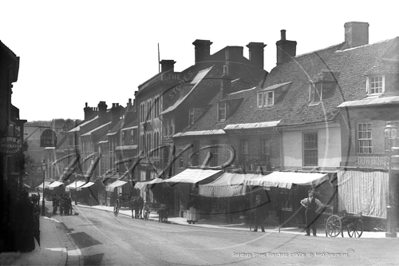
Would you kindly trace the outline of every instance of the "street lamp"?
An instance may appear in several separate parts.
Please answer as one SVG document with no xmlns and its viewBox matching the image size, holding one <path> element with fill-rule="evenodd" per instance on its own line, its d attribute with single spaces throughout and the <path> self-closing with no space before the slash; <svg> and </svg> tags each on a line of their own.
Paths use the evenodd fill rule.
<svg viewBox="0 0 399 266">
<path fill-rule="evenodd" d="M 389 186 L 387 207 L 387 228 L 386 237 L 397 237 L 396 228 L 396 224 L 395 197 L 396 181 L 392 174 L 392 153 L 394 141 L 397 135 L 397 128 L 392 122 L 388 121 L 385 128 L 384 133 L 386 140 L 387 138 L 388 154 L 388 177 L 389 181 L 388 186 Z"/>
<path fill-rule="evenodd" d="M 43 177 L 43 184 L 42 201 L 42 216 L 45 216 L 45 201 L 44 196 L 45 182 L 45 178 L 46 164 L 44 160 L 43 161 L 43 162 L 41 166 L 42 167 Z"/>
</svg>

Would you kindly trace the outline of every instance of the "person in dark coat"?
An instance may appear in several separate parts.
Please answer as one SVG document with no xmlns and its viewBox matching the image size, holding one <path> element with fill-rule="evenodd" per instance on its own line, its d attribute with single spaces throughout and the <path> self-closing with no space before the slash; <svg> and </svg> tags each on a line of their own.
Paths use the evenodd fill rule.
<svg viewBox="0 0 399 266">
<path fill-rule="evenodd" d="M 317 215 L 316 211 L 320 208 L 327 207 L 329 207 L 329 205 L 323 205 L 319 200 L 314 197 L 314 191 L 309 189 L 308 193 L 308 197 L 304 199 L 300 202 L 302 206 L 306 209 L 305 213 L 306 219 L 306 236 L 310 236 L 310 230 L 312 227 L 313 235 L 314 236 L 316 236 L 317 229 L 316 228 L 316 223 Z"/>
<path fill-rule="evenodd" d="M 34 222 L 34 226 L 33 233 L 34 237 L 37 241 L 40 246 L 40 208 L 39 203 L 37 198 L 33 198 L 32 203 L 33 201 L 33 206 Z"/>
<path fill-rule="evenodd" d="M 255 223 L 253 232 L 257 232 L 258 228 L 259 224 L 263 232 L 265 232 L 264 225 L 264 221 L 266 217 L 267 211 L 265 202 L 261 202 L 261 195 L 257 195 L 256 198 L 255 205 L 254 203 L 255 213 Z"/>
<path fill-rule="evenodd" d="M 57 212 L 57 211 L 59 204 L 59 199 L 57 195 L 55 194 L 53 194 L 52 201 L 53 210 L 53 214 L 56 214 Z"/>
<path fill-rule="evenodd" d="M 30 252 L 35 249 L 34 236 L 33 234 L 34 230 L 34 218 L 33 205 L 29 198 L 28 192 L 26 190 L 22 190 L 20 199 L 16 202 L 15 207 L 15 242 L 17 250 L 23 252 Z"/>
</svg>

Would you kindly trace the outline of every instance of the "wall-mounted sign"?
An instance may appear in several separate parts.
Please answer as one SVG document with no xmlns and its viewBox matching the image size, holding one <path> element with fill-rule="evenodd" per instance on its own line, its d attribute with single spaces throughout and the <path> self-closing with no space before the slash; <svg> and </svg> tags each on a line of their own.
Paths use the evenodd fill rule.
<svg viewBox="0 0 399 266">
<path fill-rule="evenodd" d="M 57 138 L 56 134 L 53 130 L 49 129 L 46 129 L 42 134 L 40 140 L 40 147 L 56 147 L 57 143 Z"/>
<path fill-rule="evenodd" d="M 387 156 L 358 156 L 357 166 L 361 168 L 381 168 L 386 169 L 388 164 L 388 160 Z"/>
<path fill-rule="evenodd" d="M 21 139 L 17 137 L 3 137 L 1 138 L 0 139 L 0 153 L 7 155 L 11 155 L 16 154 L 21 151 L 22 147 L 21 143 Z"/>
</svg>

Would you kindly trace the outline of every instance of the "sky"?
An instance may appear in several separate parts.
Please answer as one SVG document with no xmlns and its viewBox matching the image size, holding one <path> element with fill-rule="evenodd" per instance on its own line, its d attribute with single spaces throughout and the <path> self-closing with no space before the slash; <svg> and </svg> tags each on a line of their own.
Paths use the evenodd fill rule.
<svg viewBox="0 0 399 266">
<path fill-rule="evenodd" d="M 0 40 L 14 52 L 20 59 L 19 77 L 13 88 L 12 102 L 20 111 L 20 119 L 25 119 L 29 121 L 48 120 L 59 118 L 84 119 L 83 109 L 86 102 L 92 107 L 96 107 L 100 101 L 106 101 L 109 109 L 114 102 L 125 106 L 129 99 L 133 99 L 138 86 L 158 73 L 158 43 L 160 48 L 160 59 L 172 59 L 176 61 L 175 71 L 181 71 L 194 64 L 194 47 L 191 43 L 197 39 L 211 40 L 211 55 L 226 46 L 244 46 L 244 56 L 248 57 L 248 49 L 246 45 L 250 42 L 261 42 L 266 43 L 264 61 L 265 70 L 269 71 L 276 66 L 276 43 L 280 38 L 280 29 L 286 29 L 286 39 L 297 41 L 297 55 L 307 53 L 334 45 L 344 41 L 344 23 L 351 21 L 369 22 L 369 43 L 374 43 L 399 36 L 399 19 L 395 1 L 345 1 L 341 0 L 329 1 L 297 1 L 293 0 L 277 1 L 260 0 L 234 1 L 216 0 L 188 1 L 170 0 L 166 1 L 82 0 L 55 1 L 25 0 L 0 0 Z"/>
</svg>

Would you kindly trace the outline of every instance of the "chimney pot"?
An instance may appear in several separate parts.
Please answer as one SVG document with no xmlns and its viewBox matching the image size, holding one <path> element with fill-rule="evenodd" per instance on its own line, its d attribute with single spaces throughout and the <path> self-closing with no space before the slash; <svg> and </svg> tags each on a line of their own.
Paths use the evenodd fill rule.
<svg viewBox="0 0 399 266">
<path fill-rule="evenodd" d="M 277 65 L 288 62 L 291 58 L 296 56 L 296 48 L 297 42 L 295 41 L 290 41 L 285 39 L 286 37 L 286 30 L 281 30 L 281 40 L 280 40 L 276 42 L 277 50 Z"/>
<path fill-rule="evenodd" d="M 282 29 L 281 32 L 281 40 L 286 40 L 286 30 Z"/>
</svg>

